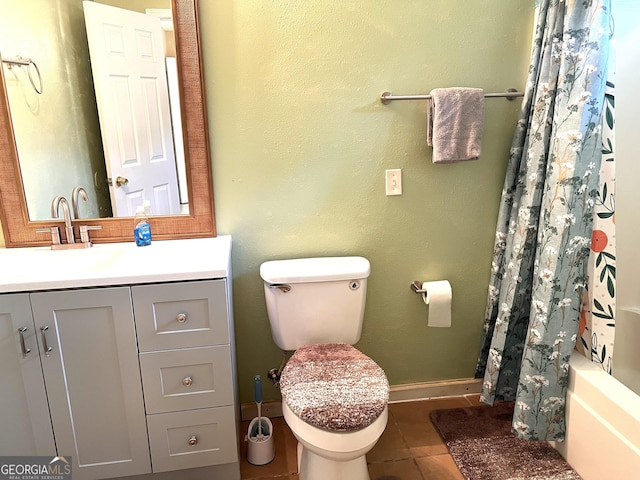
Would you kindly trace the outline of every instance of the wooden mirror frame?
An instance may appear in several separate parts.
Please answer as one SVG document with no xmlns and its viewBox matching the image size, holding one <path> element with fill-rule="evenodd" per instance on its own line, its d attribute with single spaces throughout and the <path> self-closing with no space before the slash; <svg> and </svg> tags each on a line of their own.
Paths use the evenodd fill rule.
<svg viewBox="0 0 640 480">
<path fill-rule="evenodd" d="M 200 49 L 197 9 L 197 0 L 172 0 L 172 5 L 176 42 L 179 81 L 181 86 L 181 102 L 185 151 L 188 180 L 189 214 L 172 216 L 153 216 L 150 220 L 154 240 L 206 237 L 216 236 L 214 214 L 212 176 Z M 0 71 L 1 82 L 0 95 L 0 216 L 6 247 L 21 247 L 51 245 L 50 235 L 35 230 L 55 226 L 60 227 L 61 237 L 64 237 L 64 221 L 30 221 L 20 169 L 5 85 L 4 72 Z M 92 243 L 123 242 L 133 241 L 133 221 L 131 217 L 121 218 L 83 219 L 73 221 L 74 226 L 83 225 L 100 225 L 103 229 L 91 231 Z"/>
</svg>

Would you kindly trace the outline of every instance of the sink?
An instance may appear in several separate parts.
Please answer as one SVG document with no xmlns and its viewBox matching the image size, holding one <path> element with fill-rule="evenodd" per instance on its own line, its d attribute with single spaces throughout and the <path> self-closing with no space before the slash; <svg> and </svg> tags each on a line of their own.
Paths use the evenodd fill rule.
<svg viewBox="0 0 640 480">
<path fill-rule="evenodd" d="M 80 276 L 94 276 L 111 269 L 115 263 L 120 262 L 128 244 L 99 244 L 90 248 L 67 250 L 53 250 L 49 247 L 20 248 L 16 249 L 0 249 L 0 263 L 2 267 L 0 274 L 0 286 L 11 283 L 21 282 L 32 283 L 35 276 L 38 282 L 51 282 L 56 283 Z"/>
<path fill-rule="evenodd" d="M 94 278 L 101 278 L 113 275 L 114 268 L 123 262 L 123 258 L 131 245 L 136 248 L 134 243 L 97 244 L 92 247 L 74 250 L 53 250 L 49 247 L 20 248 L 12 249 L 0 249 L 0 264 L 2 268 L 0 272 L 0 292 L 4 291 L 31 290 L 38 288 L 55 288 L 81 286 L 85 286 L 86 282 L 80 285 L 76 282 L 81 279 Z"/>
<path fill-rule="evenodd" d="M 220 236 L 208 238 L 154 241 L 150 246 L 138 247 L 134 242 L 95 244 L 90 248 L 65 250 L 53 250 L 49 247 L 9 248 L 0 248 L 0 293 L 109 285 L 123 285 L 184 280 L 188 279 L 224 277 L 228 275 L 231 244 L 231 236 Z"/>
</svg>

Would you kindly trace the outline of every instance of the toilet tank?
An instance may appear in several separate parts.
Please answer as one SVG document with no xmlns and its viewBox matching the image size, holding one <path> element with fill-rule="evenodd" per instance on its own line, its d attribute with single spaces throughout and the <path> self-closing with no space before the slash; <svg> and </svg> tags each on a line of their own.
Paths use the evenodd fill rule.
<svg viewBox="0 0 640 480">
<path fill-rule="evenodd" d="M 274 342 L 283 350 L 294 350 L 301 346 L 319 343 L 342 343 L 355 344 L 360 338 L 365 306 L 367 279 L 370 273 L 370 264 L 367 258 L 352 256 L 350 257 L 330 257 L 269 261 L 262 264 L 260 268 L 260 274 L 263 279 L 267 310 Z"/>
</svg>

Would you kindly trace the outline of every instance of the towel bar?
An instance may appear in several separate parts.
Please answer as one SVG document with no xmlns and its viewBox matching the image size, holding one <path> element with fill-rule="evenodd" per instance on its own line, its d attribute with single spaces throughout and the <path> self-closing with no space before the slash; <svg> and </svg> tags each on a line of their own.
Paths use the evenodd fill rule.
<svg viewBox="0 0 640 480">
<path fill-rule="evenodd" d="M 399 100 L 423 100 L 430 99 L 431 95 L 426 94 L 422 95 L 393 95 L 391 92 L 385 91 L 380 96 L 381 103 L 388 104 L 392 101 Z M 508 92 L 492 93 L 485 93 L 483 97 L 489 98 L 504 97 L 511 101 L 515 100 L 518 97 L 524 96 L 524 92 L 519 92 L 515 89 L 511 88 L 506 91 Z"/>
<path fill-rule="evenodd" d="M 42 77 L 38 67 L 36 63 L 32 59 L 28 58 L 23 58 L 19 56 L 14 59 L 1 59 L 1 62 L 8 65 L 10 69 L 14 66 L 18 66 L 20 67 L 24 66 L 27 68 L 27 72 L 28 78 L 33 88 L 37 94 L 42 94 L 43 90 L 43 86 Z M 31 70 L 32 65 L 35 70 L 37 76 L 39 87 L 36 84 L 32 75 Z"/>
</svg>

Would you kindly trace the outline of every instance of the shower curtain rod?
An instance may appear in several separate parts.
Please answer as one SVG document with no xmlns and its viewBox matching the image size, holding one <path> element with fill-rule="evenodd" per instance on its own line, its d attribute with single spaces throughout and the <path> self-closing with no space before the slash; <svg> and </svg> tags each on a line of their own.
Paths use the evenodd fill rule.
<svg viewBox="0 0 640 480">
<path fill-rule="evenodd" d="M 429 99 L 433 96 L 427 94 L 421 95 L 394 95 L 390 92 L 386 91 L 381 94 L 380 99 L 382 103 L 386 105 L 392 101 L 399 100 L 424 100 Z M 508 92 L 492 93 L 485 93 L 484 97 L 492 98 L 499 97 L 504 97 L 511 101 L 518 97 L 524 96 L 524 93 L 511 88 L 506 91 Z"/>
</svg>

